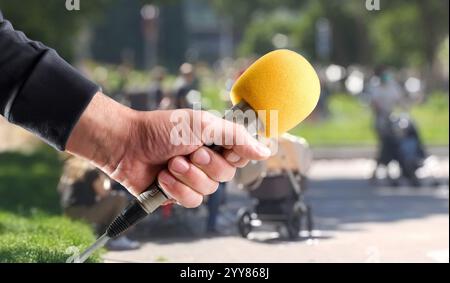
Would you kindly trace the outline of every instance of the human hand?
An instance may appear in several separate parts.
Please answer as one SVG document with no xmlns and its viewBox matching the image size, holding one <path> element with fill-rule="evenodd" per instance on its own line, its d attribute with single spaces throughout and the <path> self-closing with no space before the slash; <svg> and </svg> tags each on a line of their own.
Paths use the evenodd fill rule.
<svg viewBox="0 0 450 283">
<path fill-rule="evenodd" d="M 270 157 L 269 149 L 252 138 L 245 128 L 224 120 L 204 111 L 182 110 L 142 112 L 135 111 L 116 102 L 102 94 L 98 92 L 88 106 L 73 130 L 66 146 L 67 151 L 85 158 L 89 160 L 115 180 L 125 186 L 132 194 L 137 195 L 143 191 L 157 178 L 159 183 L 168 195 L 185 207 L 195 207 L 201 204 L 203 196 L 213 193 L 217 188 L 219 182 L 227 182 L 233 178 L 236 168 L 245 166 L 249 160 L 261 160 Z M 210 136 L 203 136 L 195 131 L 189 121 L 186 134 L 192 137 L 192 143 L 175 145 L 171 137 L 171 133 L 175 124 L 171 120 L 175 111 L 183 111 L 182 116 L 192 119 L 194 115 L 199 115 L 200 119 L 199 127 L 202 131 L 207 128 L 213 128 L 216 133 L 220 133 L 223 137 L 233 135 L 232 143 L 224 146 L 224 151 L 220 154 L 204 146 L 204 144 L 211 141 Z M 238 145 L 234 137 L 239 137 Z"/>
</svg>

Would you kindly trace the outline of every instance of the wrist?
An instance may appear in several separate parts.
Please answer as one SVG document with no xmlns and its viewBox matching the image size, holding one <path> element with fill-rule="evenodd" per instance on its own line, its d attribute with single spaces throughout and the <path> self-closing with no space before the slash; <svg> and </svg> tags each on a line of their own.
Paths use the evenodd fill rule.
<svg viewBox="0 0 450 283">
<path fill-rule="evenodd" d="M 90 161 L 108 173 L 114 171 L 125 152 L 127 147 L 133 123 L 136 118 L 137 112 L 116 102 L 102 93 L 97 93 L 87 107 L 81 116 L 70 135 L 66 147 L 66 152 L 80 156 Z"/>
</svg>

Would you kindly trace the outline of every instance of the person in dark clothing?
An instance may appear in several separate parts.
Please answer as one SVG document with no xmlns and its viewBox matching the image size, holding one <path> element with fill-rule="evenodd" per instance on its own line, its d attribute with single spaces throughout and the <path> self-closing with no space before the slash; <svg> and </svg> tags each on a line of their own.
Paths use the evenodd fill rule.
<svg viewBox="0 0 450 283">
<path fill-rule="evenodd" d="M 128 199 L 123 191 L 112 190 L 110 179 L 103 173 L 81 158 L 71 157 L 65 163 L 58 187 L 61 199 L 61 205 L 66 216 L 75 219 L 83 220 L 93 225 L 96 229 L 97 234 L 102 235 L 108 226 L 122 211 L 127 205 Z M 107 245 L 108 248 L 114 250 L 124 250 L 135 249 L 139 247 L 139 243 L 128 239 L 125 235 L 118 238 L 110 240 Z"/>
<path fill-rule="evenodd" d="M 206 233 L 211 234 L 219 234 L 219 232 L 217 228 L 217 219 L 219 215 L 219 213 L 220 207 L 225 197 L 225 190 L 226 184 L 224 183 L 220 183 L 218 188 L 217 191 L 209 196 L 207 204 L 208 214 L 206 221 Z"/>
<path fill-rule="evenodd" d="M 195 113 L 200 115 L 202 130 L 213 123 L 215 131 L 225 135 L 246 137 L 247 144 L 229 147 L 220 154 L 208 149 L 202 142 L 186 145 L 176 145 L 170 142 L 172 129 L 175 125 L 170 121 L 174 111 L 136 111 L 114 101 L 102 93 L 99 86 L 85 78 L 65 61 L 52 49 L 29 39 L 21 32 L 15 30 L 0 12 L 0 114 L 10 122 L 29 130 L 57 149 L 79 156 L 91 162 L 113 179 L 124 185 L 132 194 L 137 195 L 143 191 L 156 179 L 166 193 L 183 206 L 195 207 L 201 204 L 204 196 L 213 193 L 220 182 L 231 180 L 237 167 L 246 164 L 249 159 L 266 159 L 270 154 L 269 149 L 254 139 L 243 129 L 203 111 L 181 110 L 189 120 Z M 189 128 L 189 133 L 193 135 L 193 129 Z"/>
<path fill-rule="evenodd" d="M 187 63 L 183 63 L 179 69 L 180 74 L 175 83 L 175 88 L 174 93 L 175 97 L 175 107 L 179 109 L 184 108 L 188 108 L 191 106 L 188 100 L 188 95 L 190 91 L 196 89 L 196 83 L 195 72 L 194 68 L 191 64 Z"/>
<path fill-rule="evenodd" d="M 153 110 L 154 109 L 158 109 L 164 97 L 163 82 L 166 76 L 166 72 L 164 68 L 162 67 L 156 67 L 153 71 L 153 83 L 150 88 L 148 92 L 149 102 L 150 100 L 150 105 L 149 109 Z"/>
</svg>

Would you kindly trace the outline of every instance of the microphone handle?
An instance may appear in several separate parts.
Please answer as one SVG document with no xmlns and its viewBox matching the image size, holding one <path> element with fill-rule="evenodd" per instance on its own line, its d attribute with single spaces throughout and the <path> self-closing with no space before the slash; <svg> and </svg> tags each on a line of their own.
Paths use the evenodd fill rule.
<svg viewBox="0 0 450 283">
<path fill-rule="evenodd" d="M 169 199 L 168 197 L 156 180 L 151 185 L 127 206 L 117 218 L 111 223 L 107 229 L 106 234 L 109 238 L 115 238 L 132 226 L 154 211 L 165 202 Z M 231 108 L 231 111 L 240 110 L 244 112 L 251 108 L 246 102 L 242 101 Z M 223 149 L 223 146 L 212 144 L 207 146 L 207 147 L 216 152 L 220 153 Z"/>
</svg>

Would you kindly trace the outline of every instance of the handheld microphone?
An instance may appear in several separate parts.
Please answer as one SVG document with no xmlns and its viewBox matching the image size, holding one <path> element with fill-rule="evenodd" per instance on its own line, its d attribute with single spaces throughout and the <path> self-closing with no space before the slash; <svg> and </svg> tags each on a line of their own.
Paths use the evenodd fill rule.
<svg viewBox="0 0 450 283">
<path fill-rule="evenodd" d="M 277 130 L 274 134 L 281 134 L 293 128 L 307 117 L 314 109 L 318 101 L 320 93 L 320 84 L 316 73 L 310 63 L 304 57 L 292 51 L 283 49 L 270 52 L 257 60 L 241 75 L 232 88 L 230 95 L 234 105 L 231 111 L 240 110 L 244 112 L 250 109 L 256 112 L 261 110 L 268 111 L 274 110 L 278 111 L 278 121 Z M 84 262 L 94 251 L 102 246 L 110 239 L 118 236 L 129 228 L 154 211 L 165 202 L 168 198 L 156 180 L 128 206 L 110 225 L 102 236 L 78 258 L 77 262 Z M 269 117 L 267 115 L 262 123 L 265 129 L 265 135 L 269 137 L 273 134 L 271 130 Z M 217 151 L 221 150 L 220 146 L 214 145 L 209 147 Z"/>
</svg>

